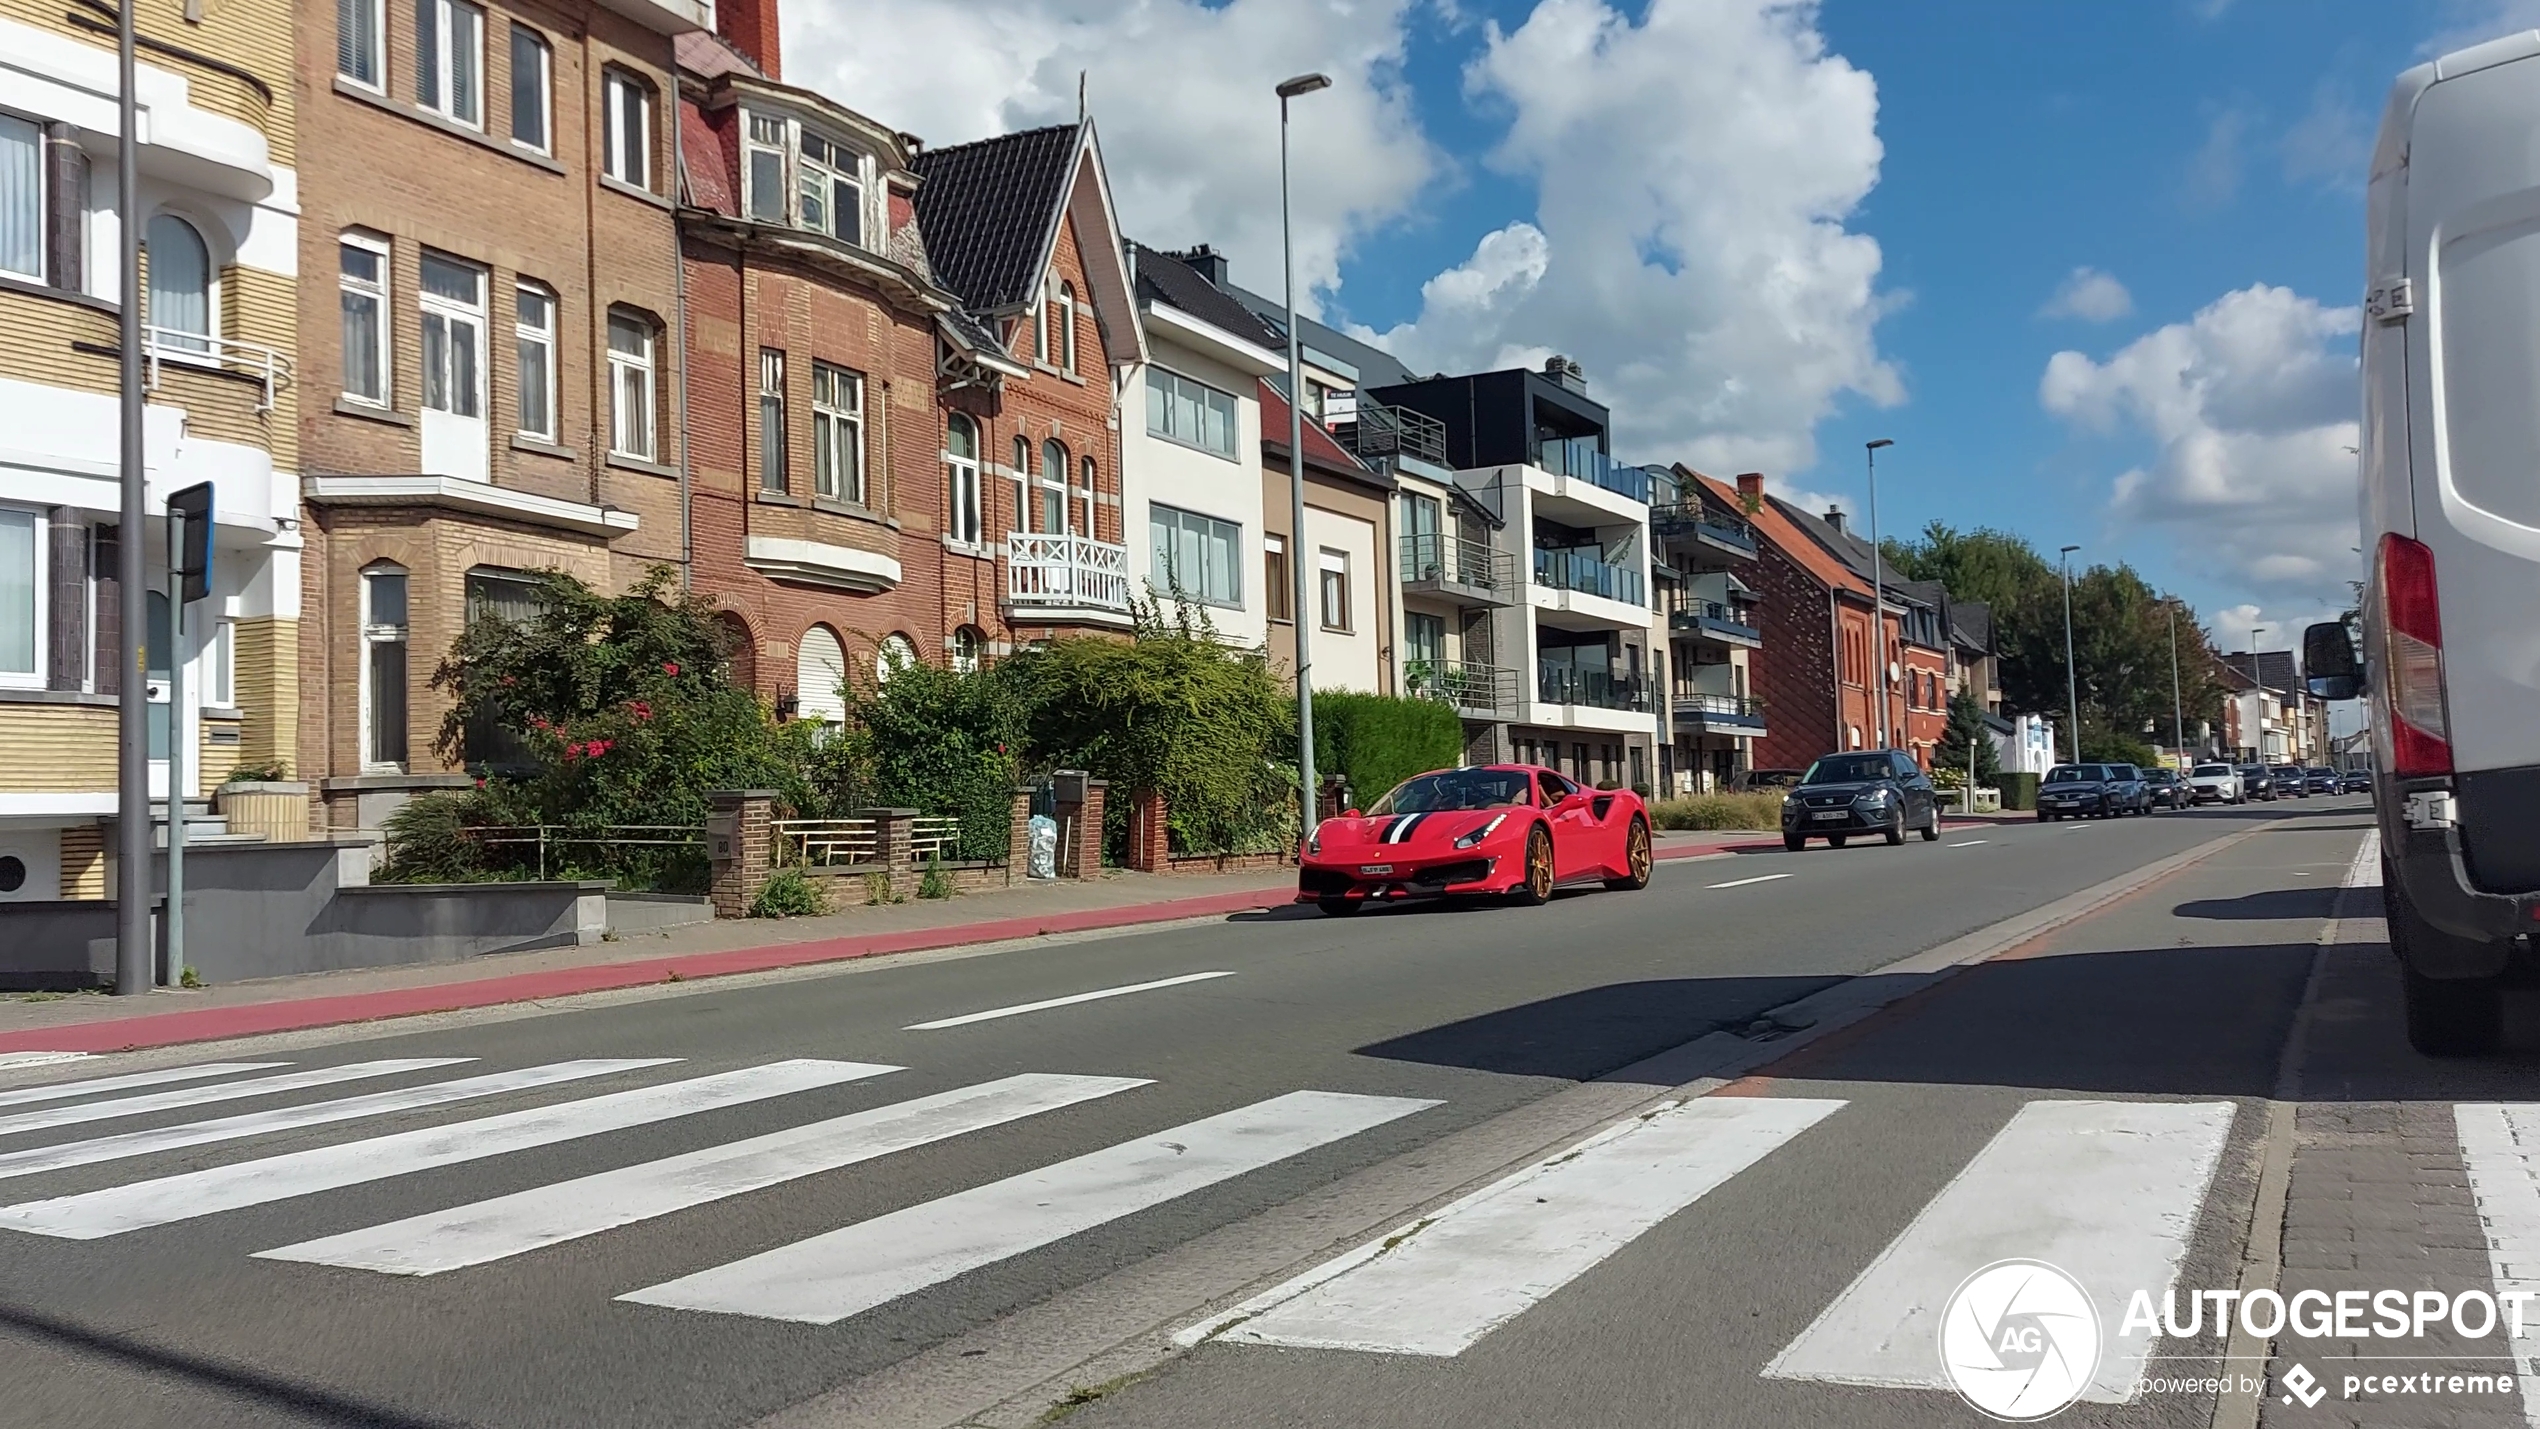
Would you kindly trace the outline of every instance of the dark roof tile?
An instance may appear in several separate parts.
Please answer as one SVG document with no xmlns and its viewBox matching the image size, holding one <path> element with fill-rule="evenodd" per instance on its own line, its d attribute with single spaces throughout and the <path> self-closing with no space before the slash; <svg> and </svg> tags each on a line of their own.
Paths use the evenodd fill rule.
<svg viewBox="0 0 2540 1429">
<path fill-rule="evenodd" d="M 1068 183 L 1080 132 L 1077 125 L 1058 125 L 921 153 L 911 165 L 923 180 L 914 200 L 937 277 L 974 311 L 988 311 L 1029 302 L 1053 218 Z"/>
<path fill-rule="evenodd" d="M 1160 302 L 1244 340 L 1275 350 L 1283 350 L 1286 344 L 1246 308 L 1189 265 L 1169 255 L 1140 244 L 1131 243 L 1140 300 Z"/>
</svg>

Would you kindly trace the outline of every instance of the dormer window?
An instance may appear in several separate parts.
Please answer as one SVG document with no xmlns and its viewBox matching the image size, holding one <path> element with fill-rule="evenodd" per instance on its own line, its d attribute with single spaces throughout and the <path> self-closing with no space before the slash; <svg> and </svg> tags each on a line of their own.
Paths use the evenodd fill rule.
<svg viewBox="0 0 2540 1429">
<path fill-rule="evenodd" d="M 790 224 L 864 247 L 865 158 L 857 151 L 779 114 L 749 113 L 744 165 L 745 211 L 754 222 Z"/>
</svg>

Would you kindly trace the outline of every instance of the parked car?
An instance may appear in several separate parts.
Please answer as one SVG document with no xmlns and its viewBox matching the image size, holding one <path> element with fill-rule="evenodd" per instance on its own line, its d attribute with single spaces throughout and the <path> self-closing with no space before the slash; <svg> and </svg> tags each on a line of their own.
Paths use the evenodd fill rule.
<svg viewBox="0 0 2540 1429">
<path fill-rule="evenodd" d="M 1926 842 L 1939 839 L 1940 815 L 1932 784 L 1913 756 L 1900 750 L 1869 750 L 1825 756 L 1812 763 L 1800 783 L 1784 797 L 1781 818 L 1785 848 L 1796 851 L 1804 847 L 1810 837 L 1823 837 L 1831 847 L 1842 848 L 1851 834 L 1881 834 L 1890 845 L 1902 844 L 1907 830 L 1917 831 Z"/>
<path fill-rule="evenodd" d="M 1598 880 L 1608 889 L 1635 890 L 1647 886 L 1652 868 L 1651 825 L 1641 798 L 1627 790 L 1588 790 L 1548 767 L 1495 765 L 1433 771 L 1403 782 L 1368 809 L 1321 821 L 1310 836 L 1300 863 L 1298 902 L 1314 902 L 1327 916 L 1354 913 L 1368 902 L 1439 896 L 1502 896 L 1521 904 L 1544 904 L 1561 884 Z"/>
<path fill-rule="evenodd" d="M 2153 808 L 2178 809 L 2188 807 L 2193 797 L 2189 787 L 2176 771 L 2167 767 L 2142 770 L 2142 780 L 2147 794 L 2147 805 Z"/>
<path fill-rule="evenodd" d="M 1738 790 L 1786 789 L 1797 786 L 1804 778 L 1805 770 L 1780 768 L 1747 769 L 1732 779 L 1732 788 Z"/>
<path fill-rule="evenodd" d="M 2314 767 L 2305 770 L 2305 784 L 2308 792 L 2325 795 L 2336 795 L 2343 792 L 2343 781 L 2335 770 L 2323 767 Z"/>
<path fill-rule="evenodd" d="M 2090 764 L 2058 765 L 2050 768 L 2041 784 L 2037 799 L 2039 820 L 2046 823 L 2069 817 L 2106 817 L 2147 812 L 2146 793 L 2139 772 L 2130 764 Z"/>
<path fill-rule="evenodd" d="M 2373 785 L 2372 776 L 2369 768 L 2358 767 L 2343 771 L 2341 778 L 2341 793 L 2371 793 Z"/>
<path fill-rule="evenodd" d="M 2406 70 L 2385 105 L 2366 200 L 2368 290 L 2362 305 L 2360 507 L 2368 569 L 2360 616 L 2361 652 L 2344 620 L 2308 627 L 2301 651 L 2308 694 L 2324 700 L 2368 698 L 2377 758 L 2373 791 L 2390 946 L 2400 961 L 2408 1040 L 2419 1052 L 2456 1057 L 2494 1052 L 2502 1035 L 2502 992 L 2513 953 L 2540 918 L 2540 829 L 2531 818 L 2540 772 L 2540 663 L 2530 659 L 2532 611 L 2540 608 L 2540 549 L 2532 541 L 2529 393 L 2540 378 L 2528 317 L 2540 295 L 2521 209 L 2530 190 L 2531 97 L 2540 84 L 2540 37 L 2527 31 Z"/>
<path fill-rule="evenodd" d="M 2310 792 L 2307 776 L 2302 768 L 2288 765 L 2270 768 L 2270 777 L 2280 797 L 2307 798 Z"/>
<path fill-rule="evenodd" d="M 2240 766 L 2238 771 L 2242 784 L 2245 798 L 2274 801 L 2278 796 L 2272 773 L 2263 765 Z"/>
<path fill-rule="evenodd" d="M 2239 771 L 2228 763 L 2205 763 L 2192 766 L 2187 782 L 2190 790 L 2192 803 L 2199 804 L 2210 802 L 2229 804 L 2246 803 L 2246 796 Z"/>
</svg>

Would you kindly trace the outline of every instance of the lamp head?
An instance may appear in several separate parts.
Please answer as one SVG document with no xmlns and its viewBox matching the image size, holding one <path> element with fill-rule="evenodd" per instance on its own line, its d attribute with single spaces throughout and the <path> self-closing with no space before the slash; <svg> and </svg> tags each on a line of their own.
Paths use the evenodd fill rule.
<svg viewBox="0 0 2540 1429">
<path fill-rule="evenodd" d="M 1865 449 L 1873 451 L 1895 445 L 1892 439 L 1881 438 L 1865 442 Z"/>
<path fill-rule="evenodd" d="M 1276 94 L 1284 101 L 1329 87 L 1331 81 L 1328 76 L 1320 73 L 1309 73 L 1287 79 L 1276 86 Z"/>
</svg>

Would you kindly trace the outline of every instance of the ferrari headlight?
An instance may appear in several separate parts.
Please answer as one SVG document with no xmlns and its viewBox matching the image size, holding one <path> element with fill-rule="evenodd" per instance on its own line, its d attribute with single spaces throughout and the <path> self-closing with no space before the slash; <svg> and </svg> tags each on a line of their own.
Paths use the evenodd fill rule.
<svg viewBox="0 0 2540 1429">
<path fill-rule="evenodd" d="M 1318 823 L 1307 839 L 1307 852 L 1311 855 L 1319 856 L 1321 852 L 1320 839 L 1320 824 Z"/>
<path fill-rule="evenodd" d="M 1452 846 L 1459 850 L 1472 848 L 1495 832 L 1504 822 L 1508 816 L 1502 813 L 1481 826 L 1455 840 Z"/>
</svg>

